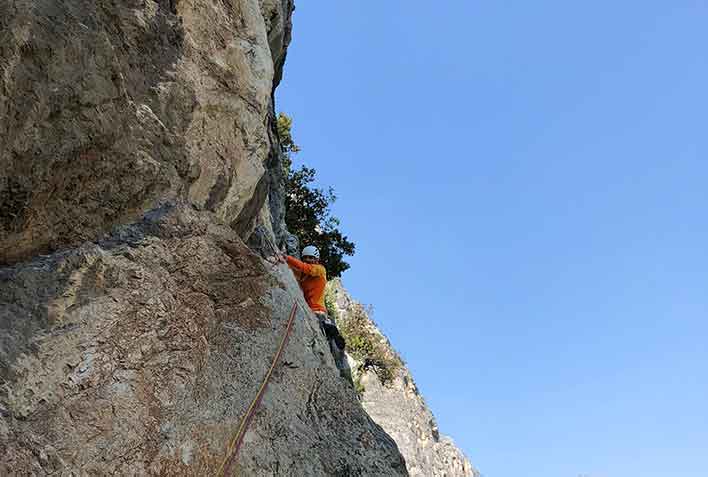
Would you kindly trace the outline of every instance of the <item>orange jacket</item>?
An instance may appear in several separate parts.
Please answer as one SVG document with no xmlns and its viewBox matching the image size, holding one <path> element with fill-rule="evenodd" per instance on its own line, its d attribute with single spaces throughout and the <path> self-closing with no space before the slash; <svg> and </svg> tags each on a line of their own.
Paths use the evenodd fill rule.
<svg viewBox="0 0 708 477">
<path fill-rule="evenodd" d="M 307 264 L 291 256 L 285 256 L 286 260 L 290 268 L 301 273 L 297 274 L 299 283 L 306 301 L 312 310 L 318 312 L 327 312 L 326 308 L 324 304 L 324 291 L 326 283 L 326 272 L 324 267 L 319 264 Z"/>
</svg>

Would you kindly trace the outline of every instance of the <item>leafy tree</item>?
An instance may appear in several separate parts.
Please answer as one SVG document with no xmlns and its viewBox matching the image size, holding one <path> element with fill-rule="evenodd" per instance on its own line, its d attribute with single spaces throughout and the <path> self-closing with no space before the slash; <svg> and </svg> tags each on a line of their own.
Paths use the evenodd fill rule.
<svg viewBox="0 0 708 477">
<path fill-rule="evenodd" d="M 281 112 L 278 117 L 278 132 L 285 158 L 284 163 L 286 181 L 285 185 L 286 209 L 285 221 L 289 231 L 298 236 L 302 245 L 315 245 L 320 252 L 320 261 L 327 270 L 328 278 L 337 277 L 351 266 L 343 260 L 344 255 L 353 256 L 356 246 L 339 230 L 340 222 L 338 218 L 331 215 L 330 205 L 335 202 L 336 197 L 331 187 L 325 190 L 313 186 L 316 173 L 315 169 L 302 166 L 297 170 L 293 170 L 290 155 L 301 151 L 291 136 L 292 119 Z"/>
<path fill-rule="evenodd" d="M 354 255 L 355 245 L 339 231 L 340 220 L 332 215 L 329 207 L 336 199 L 332 187 L 325 191 L 310 185 L 314 182 L 316 171 L 303 165 L 299 170 L 289 172 L 286 184 L 286 213 L 285 220 L 289 231 L 297 235 L 303 245 L 315 245 L 320 252 L 320 261 L 325 267 L 330 278 L 340 276 L 342 272 L 349 268 L 349 264 L 342 259 L 344 255 Z"/>
</svg>

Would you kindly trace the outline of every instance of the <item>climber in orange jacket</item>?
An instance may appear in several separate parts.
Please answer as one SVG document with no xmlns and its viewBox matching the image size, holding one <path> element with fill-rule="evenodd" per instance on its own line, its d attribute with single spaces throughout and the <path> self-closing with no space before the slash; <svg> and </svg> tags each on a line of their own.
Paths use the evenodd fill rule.
<svg viewBox="0 0 708 477">
<path fill-rule="evenodd" d="M 346 342 L 338 330 L 336 325 L 329 317 L 324 302 L 324 292 L 326 284 L 326 270 L 319 262 L 319 252 L 315 246 L 306 246 L 302 252 L 303 262 L 287 254 L 282 260 L 294 271 L 307 303 L 318 319 L 323 332 L 327 337 L 336 360 L 342 360 Z"/>
<path fill-rule="evenodd" d="M 327 311 L 324 304 L 324 292 L 327 280 L 325 268 L 319 262 L 319 252 L 315 246 L 306 246 L 302 252 L 302 261 L 290 256 L 285 256 L 285 260 L 290 268 L 296 272 L 296 275 L 306 301 L 314 313 L 327 315 Z"/>
</svg>

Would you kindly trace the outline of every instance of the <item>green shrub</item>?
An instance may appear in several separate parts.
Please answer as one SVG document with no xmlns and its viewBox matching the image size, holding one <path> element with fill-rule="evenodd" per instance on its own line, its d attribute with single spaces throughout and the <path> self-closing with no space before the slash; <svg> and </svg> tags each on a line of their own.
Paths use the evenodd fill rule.
<svg viewBox="0 0 708 477">
<path fill-rule="evenodd" d="M 279 138 L 280 146 L 284 153 L 296 153 L 300 151 L 300 147 L 295 143 L 291 133 L 292 127 L 292 118 L 282 112 L 278 114 L 277 123 L 277 129 Z"/>
<path fill-rule="evenodd" d="M 349 354 L 360 363 L 357 375 L 367 370 L 374 371 L 381 383 L 385 385 L 392 382 L 402 363 L 399 357 L 385 344 L 380 336 L 369 328 L 368 323 L 363 307 L 357 305 L 344 320 L 339 319 L 338 326 L 340 331 L 346 342 L 346 349 Z"/>
</svg>

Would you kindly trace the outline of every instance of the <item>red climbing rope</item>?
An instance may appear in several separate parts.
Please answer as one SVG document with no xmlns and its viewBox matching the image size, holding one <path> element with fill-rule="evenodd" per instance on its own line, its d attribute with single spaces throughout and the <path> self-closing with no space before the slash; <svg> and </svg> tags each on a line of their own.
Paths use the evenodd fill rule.
<svg viewBox="0 0 708 477">
<path fill-rule="evenodd" d="M 220 477 L 226 476 L 229 469 L 236 460 L 237 455 L 248 427 L 249 426 L 266 390 L 273 372 L 279 361 L 287 342 L 292 329 L 297 308 L 297 301 L 293 305 L 287 324 L 286 329 L 276 354 L 268 371 L 256 395 L 241 421 L 238 430 L 231 440 L 225 456 L 216 475 Z"/>
</svg>

